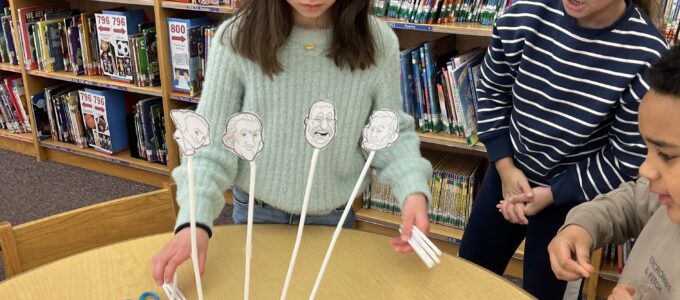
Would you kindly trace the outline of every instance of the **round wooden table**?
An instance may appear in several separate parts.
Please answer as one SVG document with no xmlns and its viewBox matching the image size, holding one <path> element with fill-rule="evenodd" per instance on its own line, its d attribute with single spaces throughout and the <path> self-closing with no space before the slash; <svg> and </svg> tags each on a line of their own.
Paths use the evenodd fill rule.
<svg viewBox="0 0 680 300">
<path fill-rule="evenodd" d="M 461 259 L 445 254 L 441 257 L 442 263 L 429 270 L 414 253 L 406 255 L 394 252 L 386 237 L 355 230 L 344 230 L 340 236 L 317 295 L 317 299 L 533 299 L 527 293 L 500 277 Z M 173 235 L 168 233 L 128 241 L 92 250 L 51 263 L 37 269 L 20 274 L 0 284 L 0 299 L 138 299 L 143 292 L 151 290 L 166 298 L 161 288 L 156 286 L 150 275 L 151 259 Z M 254 225 L 253 254 L 250 299 L 279 299 L 294 244 L 297 226 L 279 225 Z M 245 225 L 216 226 L 209 247 L 206 271 L 203 281 L 205 299 L 243 299 L 244 271 Z M 333 228 L 306 225 L 287 299 L 308 299 L 332 235 Z M 181 267 L 179 273 L 179 287 L 189 299 L 197 299 L 191 264 L 188 260 Z"/>
</svg>

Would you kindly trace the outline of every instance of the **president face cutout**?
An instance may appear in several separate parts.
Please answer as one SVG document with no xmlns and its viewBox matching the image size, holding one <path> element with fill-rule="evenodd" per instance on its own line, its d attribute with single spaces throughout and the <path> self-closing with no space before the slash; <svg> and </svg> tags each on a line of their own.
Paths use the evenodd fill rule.
<svg viewBox="0 0 680 300">
<path fill-rule="evenodd" d="M 329 144 L 333 138 L 336 132 L 336 121 L 335 108 L 332 102 L 323 100 L 314 102 L 310 108 L 308 116 L 305 119 L 305 135 L 308 142 L 315 148 L 319 149 L 323 148 Z"/>
<path fill-rule="evenodd" d="M 209 123 L 206 119 L 195 112 L 190 110 L 172 110 L 170 113 L 172 119 L 176 126 L 176 130 L 173 136 L 177 143 L 182 153 L 187 156 L 194 155 L 197 150 L 211 144 L 210 135 L 210 128 Z"/>
<path fill-rule="evenodd" d="M 369 119 L 369 123 L 363 128 L 363 138 L 362 147 L 367 150 L 372 151 L 377 151 L 385 148 L 389 146 L 397 140 L 399 136 L 399 120 L 397 114 L 390 110 L 381 109 L 373 112 Z"/>
<path fill-rule="evenodd" d="M 250 161 L 253 161 L 262 149 L 264 145 L 263 138 L 263 130 L 261 121 L 258 116 L 252 113 L 243 112 L 235 114 L 228 120 L 226 132 L 222 140 L 223 145 L 229 149 L 242 159 Z"/>
</svg>

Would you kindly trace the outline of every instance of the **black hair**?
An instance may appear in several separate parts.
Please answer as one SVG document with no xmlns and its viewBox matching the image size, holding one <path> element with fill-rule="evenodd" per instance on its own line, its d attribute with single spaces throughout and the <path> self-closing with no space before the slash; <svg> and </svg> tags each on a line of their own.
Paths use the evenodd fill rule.
<svg viewBox="0 0 680 300">
<path fill-rule="evenodd" d="M 680 46 L 673 46 L 655 63 L 652 66 L 649 72 L 649 80 L 652 89 L 659 93 L 674 96 L 680 98 Z"/>
</svg>

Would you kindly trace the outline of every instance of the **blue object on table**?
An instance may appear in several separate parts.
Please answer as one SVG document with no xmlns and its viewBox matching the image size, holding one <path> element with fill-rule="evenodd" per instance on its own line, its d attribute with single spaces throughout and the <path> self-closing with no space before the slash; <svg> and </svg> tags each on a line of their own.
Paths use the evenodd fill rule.
<svg viewBox="0 0 680 300">
<path fill-rule="evenodd" d="M 147 291 L 147 292 L 142 293 L 139 298 L 139 300 L 145 300 L 149 297 L 150 297 L 154 300 L 160 300 L 160 297 L 155 293 L 151 291 Z"/>
</svg>

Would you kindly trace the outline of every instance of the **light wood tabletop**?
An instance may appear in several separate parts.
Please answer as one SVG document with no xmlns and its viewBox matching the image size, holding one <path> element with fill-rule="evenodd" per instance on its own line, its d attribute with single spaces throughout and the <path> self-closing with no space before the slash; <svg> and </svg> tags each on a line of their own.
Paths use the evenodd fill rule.
<svg viewBox="0 0 680 300">
<path fill-rule="evenodd" d="M 527 293 L 500 277 L 461 259 L 445 254 L 441 257 L 442 263 L 431 269 L 427 268 L 414 253 L 406 255 L 394 252 L 386 237 L 355 230 L 344 230 L 339 238 L 317 295 L 316 299 L 533 299 Z M 37 269 L 26 272 L 0 283 L 0 299 L 138 299 L 143 292 L 151 290 L 166 298 L 161 289 L 155 285 L 150 275 L 151 259 L 171 237 L 171 232 L 128 241 L 92 250 L 51 263 Z M 250 299 L 279 299 L 295 239 L 297 226 L 279 225 L 254 225 L 253 254 Z M 244 271 L 245 225 L 216 226 L 209 246 L 206 273 L 203 279 L 204 299 L 243 299 Z M 308 299 L 332 235 L 333 228 L 306 225 L 287 299 Z M 190 260 L 181 266 L 179 273 L 179 288 L 190 299 L 197 299 Z"/>
</svg>

